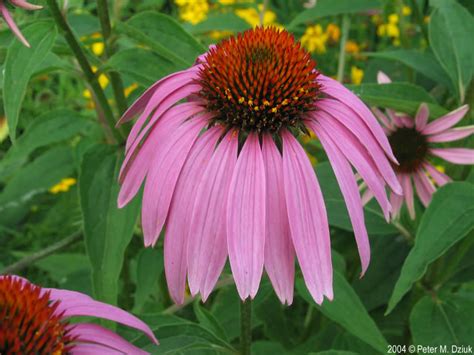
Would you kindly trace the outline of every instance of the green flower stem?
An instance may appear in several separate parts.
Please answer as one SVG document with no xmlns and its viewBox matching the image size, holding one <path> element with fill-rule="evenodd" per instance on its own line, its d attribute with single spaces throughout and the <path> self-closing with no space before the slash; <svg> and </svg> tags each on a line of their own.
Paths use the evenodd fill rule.
<svg viewBox="0 0 474 355">
<path fill-rule="evenodd" d="M 337 76 L 337 80 L 342 83 L 344 76 L 345 61 L 346 53 L 345 48 L 349 33 L 350 25 L 350 19 L 348 15 L 344 15 L 342 19 L 342 36 L 340 44 L 339 59 L 338 63 Z"/>
<path fill-rule="evenodd" d="M 245 301 L 241 301 L 240 311 L 241 319 L 240 347 L 240 351 L 241 355 L 250 355 L 251 353 L 252 336 L 251 321 L 252 302 L 250 298 Z"/>
<path fill-rule="evenodd" d="M 98 79 L 94 73 L 90 64 L 85 54 L 62 13 L 59 8 L 56 0 L 47 0 L 48 5 L 53 18 L 61 31 L 62 31 L 66 41 L 77 60 L 84 74 L 86 80 L 90 86 L 99 105 L 107 124 L 105 127 L 105 132 L 108 138 L 116 143 L 121 142 L 123 138 L 119 131 L 115 129 L 115 121 L 113 113 L 105 95 L 99 83 Z"/>
<path fill-rule="evenodd" d="M 97 9 L 102 31 L 104 42 L 106 57 L 109 58 L 114 54 L 115 50 L 113 41 L 111 40 L 111 36 L 112 32 L 111 28 L 109 12 L 107 0 L 97 0 Z M 122 80 L 118 72 L 113 71 L 109 73 L 109 74 L 112 87 L 115 99 L 120 115 L 126 111 L 127 107 L 127 103 L 126 98 L 124 94 L 124 89 Z"/>
</svg>

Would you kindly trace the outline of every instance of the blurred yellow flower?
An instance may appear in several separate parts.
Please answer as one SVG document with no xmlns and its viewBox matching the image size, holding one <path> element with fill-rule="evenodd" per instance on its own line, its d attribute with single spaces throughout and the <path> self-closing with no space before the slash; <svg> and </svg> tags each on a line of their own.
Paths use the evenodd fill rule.
<svg viewBox="0 0 474 355">
<path fill-rule="evenodd" d="M 430 22 L 430 16 L 425 16 L 423 20 L 424 23 L 427 24 Z"/>
<path fill-rule="evenodd" d="M 341 33 L 340 29 L 336 24 L 330 23 L 326 28 L 326 33 L 328 41 L 332 43 L 336 43 L 339 41 Z"/>
<path fill-rule="evenodd" d="M 74 178 L 63 178 L 60 182 L 53 186 L 49 189 L 49 192 L 53 194 L 57 194 L 61 192 L 67 192 L 70 188 L 72 186 L 76 184 L 77 180 Z"/>
<path fill-rule="evenodd" d="M 402 13 L 404 16 L 408 16 L 411 15 L 412 11 L 410 7 L 408 6 L 403 6 L 402 9 Z"/>
<path fill-rule="evenodd" d="M 8 124 L 6 117 L 0 117 L 0 142 L 2 142 L 5 140 L 9 133 L 9 129 Z"/>
<path fill-rule="evenodd" d="M 311 53 L 315 52 L 321 54 L 326 52 L 327 34 L 323 32 L 321 25 L 317 24 L 319 25 L 308 26 L 305 32 L 301 38 L 301 42 L 304 47 Z"/>
<path fill-rule="evenodd" d="M 199 23 L 205 20 L 209 11 L 209 5 L 207 0 L 175 0 L 175 4 L 179 7 L 179 15 L 182 20 L 190 23 L 194 25 Z"/>
<path fill-rule="evenodd" d="M 99 33 L 95 33 L 91 35 L 91 38 L 98 41 L 93 41 L 95 42 L 91 44 L 91 49 L 93 53 L 97 56 L 101 56 L 104 52 L 104 50 L 105 46 L 103 41 L 102 40 L 102 35 Z"/>
<path fill-rule="evenodd" d="M 362 81 L 364 75 L 364 71 L 361 69 L 355 66 L 352 66 L 351 69 L 351 82 L 354 84 L 359 85 Z"/>
<path fill-rule="evenodd" d="M 388 23 L 393 24 L 397 24 L 399 22 L 399 18 L 398 14 L 393 13 L 388 16 Z"/>
<path fill-rule="evenodd" d="M 216 41 L 218 41 L 231 36 L 234 33 L 231 31 L 224 31 L 226 30 L 220 31 L 214 30 L 209 33 L 210 38 L 211 38 Z"/>
<path fill-rule="evenodd" d="M 252 27 L 256 27 L 260 25 L 260 13 L 263 9 L 263 5 L 259 3 L 258 8 L 258 12 L 255 8 L 251 8 L 239 9 L 235 10 L 235 14 L 251 25 Z M 266 9 L 263 18 L 263 26 L 276 25 L 277 16 L 273 11 Z M 278 25 L 275 27 L 279 27 Z"/>
<path fill-rule="evenodd" d="M 109 81 L 108 77 L 104 74 L 100 74 L 98 78 L 99 83 L 102 89 L 106 88 L 109 83 Z M 96 73 L 98 69 L 96 66 L 92 66 L 92 69 L 94 73 Z"/>
<path fill-rule="evenodd" d="M 346 43 L 345 47 L 345 51 L 348 53 L 353 54 L 357 54 L 360 52 L 360 48 L 358 44 L 355 41 L 349 40 Z"/>
<path fill-rule="evenodd" d="M 236 2 L 236 0 L 218 0 L 218 2 L 222 5 L 228 5 L 235 4 Z"/>
<path fill-rule="evenodd" d="M 127 97 L 136 89 L 138 88 L 138 84 L 136 83 L 132 83 L 131 85 L 124 89 L 124 96 Z"/>
</svg>

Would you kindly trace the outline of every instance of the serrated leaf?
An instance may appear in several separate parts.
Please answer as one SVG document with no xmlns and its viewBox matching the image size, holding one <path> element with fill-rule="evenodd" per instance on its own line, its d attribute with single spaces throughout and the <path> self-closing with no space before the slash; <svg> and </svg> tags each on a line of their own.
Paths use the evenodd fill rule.
<svg viewBox="0 0 474 355">
<path fill-rule="evenodd" d="M 3 88 L 9 88 L 3 91 L 3 97 L 5 112 L 9 127 L 10 138 L 15 142 L 17 125 L 21 107 L 26 91 L 27 85 L 31 76 L 42 62 L 51 49 L 56 37 L 57 32 L 54 23 L 47 21 L 42 21 L 31 24 L 22 31 L 32 47 L 27 49 L 20 41 L 14 41 L 8 49 L 4 71 Z"/>
<path fill-rule="evenodd" d="M 455 182 L 444 186 L 435 193 L 429 206 L 422 217 L 415 240 L 415 244 L 404 263 L 398 280 L 389 301 L 387 313 L 391 312 L 397 304 L 410 289 L 413 283 L 422 277 L 431 263 L 442 255 L 452 246 L 467 235 L 474 227 L 474 186 L 465 182 Z"/>
</svg>

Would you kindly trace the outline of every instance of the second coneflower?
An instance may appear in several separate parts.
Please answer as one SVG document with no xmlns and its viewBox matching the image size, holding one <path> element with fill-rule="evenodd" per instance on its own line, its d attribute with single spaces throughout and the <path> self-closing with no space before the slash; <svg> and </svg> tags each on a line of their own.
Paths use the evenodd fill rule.
<svg viewBox="0 0 474 355">
<path fill-rule="evenodd" d="M 5 0 L 0 0 L 0 13 L 6 22 L 8 26 L 14 34 L 25 46 L 30 47 L 30 45 L 26 39 L 23 35 L 13 19 L 5 4 Z M 15 6 L 22 8 L 26 10 L 37 10 L 42 8 L 42 6 L 31 4 L 24 0 L 10 0 L 10 3 Z"/>
<path fill-rule="evenodd" d="M 121 123 L 131 120 L 135 114 L 140 114 L 128 137 L 125 157 L 120 176 L 121 189 L 118 202 L 120 207 L 126 205 L 136 194 L 145 179 L 142 209 L 142 222 L 146 246 L 154 246 L 165 224 L 166 232 L 164 243 L 165 270 L 171 296 L 178 303 L 183 301 L 187 276 L 190 290 L 193 295 L 200 292 L 204 300 L 209 296 L 229 256 L 230 264 L 239 294 L 242 299 L 256 296 L 264 267 L 280 300 L 291 304 L 293 297 L 295 251 L 307 286 L 316 302 L 322 303 L 324 296 L 332 300 L 332 267 L 328 221 L 323 196 L 313 169 L 297 137 L 312 130 L 319 138 L 328 155 L 345 199 L 354 230 L 364 273 L 369 263 L 370 252 L 361 199 L 352 166 L 358 171 L 378 200 L 387 218 L 390 212 L 390 205 L 385 192 L 386 184 L 397 192 L 401 190 L 389 160 L 395 161 L 387 138 L 371 112 L 357 97 L 338 82 L 319 73 L 312 58 L 289 33 L 271 28 L 256 28 L 225 40 L 198 58 L 196 65 L 158 81 L 135 102 L 121 119 Z"/>
</svg>

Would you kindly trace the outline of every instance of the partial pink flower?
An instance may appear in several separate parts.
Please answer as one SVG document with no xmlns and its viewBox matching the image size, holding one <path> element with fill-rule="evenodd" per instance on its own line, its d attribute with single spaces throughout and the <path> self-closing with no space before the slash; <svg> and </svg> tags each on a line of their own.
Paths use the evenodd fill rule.
<svg viewBox="0 0 474 355">
<path fill-rule="evenodd" d="M 125 156 L 120 175 L 121 188 L 118 200 L 119 207 L 126 205 L 137 193 L 145 180 L 142 207 L 142 222 L 146 246 L 155 246 L 162 229 L 166 225 L 164 246 L 165 270 L 170 293 L 175 302 L 183 303 L 187 279 L 192 296 L 198 293 L 206 300 L 217 282 L 228 257 L 239 295 L 243 299 L 255 297 L 265 268 L 281 302 L 292 304 L 295 255 L 298 260 L 307 286 L 316 302 L 321 303 L 324 297 L 333 299 L 331 254 L 327 214 L 322 193 L 312 166 L 297 137 L 312 130 L 320 138 L 334 169 L 348 208 L 362 262 L 362 274 L 366 271 L 370 258 L 370 250 L 360 196 L 353 169 L 357 170 L 374 193 L 388 219 L 391 208 L 385 190 L 386 185 L 401 194 L 401 188 L 389 161 L 396 162 L 385 134 L 370 110 L 351 92 L 338 82 L 319 73 L 312 58 L 289 33 L 271 28 L 256 28 L 225 40 L 202 54 L 191 68 L 170 75 L 155 83 L 126 112 L 119 123 L 124 123 L 139 115 L 128 137 Z"/>
<path fill-rule="evenodd" d="M 98 354 L 147 354 L 115 333 L 98 325 L 90 323 L 70 323 L 70 317 L 97 317 L 114 321 L 143 332 L 156 344 L 159 344 L 150 328 L 143 322 L 134 316 L 116 307 L 97 301 L 82 293 L 65 290 L 39 287 L 22 278 L 14 276 L 0 276 L 0 354 Z"/>
<path fill-rule="evenodd" d="M 30 47 L 30 45 L 17 26 L 12 17 L 5 4 L 5 0 L 0 0 L 0 12 L 7 24 L 14 34 L 25 46 Z M 35 10 L 42 9 L 42 6 L 31 4 L 23 0 L 9 0 L 10 3 L 15 6 L 28 10 Z"/>
<path fill-rule="evenodd" d="M 468 137 L 474 133 L 474 126 L 454 127 L 465 116 L 469 108 L 467 104 L 447 114 L 428 123 L 429 111 L 428 105 L 422 102 L 414 118 L 402 113 L 386 108 L 384 113 L 377 108 L 373 108 L 374 113 L 382 124 L 399 165 L 393 165 L 403 190 L 403 196 L 391 194 L 390 198 L 393 209 L 393 217 L 397 217 L 404 202 L 411 218 L 415 219 L 414 195 L 416 194 L 426 208 L 429 204 L 433 194 L 436 190 L 436 186 L 442 186 L 452 180 L 447 175 L 437 169 L 431 161 L 431 157 L 437 157 L 454 164 L 474 164 L 474 150 L 466 148 L 440 148 L 439 143 L 453 142 Z M 378 72 L 378 84 L 385 84 L 391 82 L 390 78 L 382 72 Z M 366 191 L 363 198 L 364 202 L 368 202 L 373 196 L 372 191 Z"/>
</svg>

